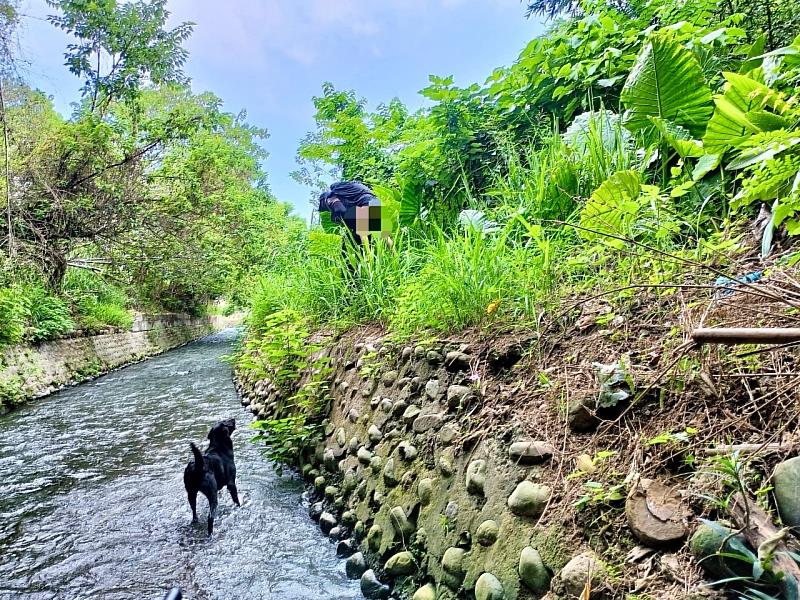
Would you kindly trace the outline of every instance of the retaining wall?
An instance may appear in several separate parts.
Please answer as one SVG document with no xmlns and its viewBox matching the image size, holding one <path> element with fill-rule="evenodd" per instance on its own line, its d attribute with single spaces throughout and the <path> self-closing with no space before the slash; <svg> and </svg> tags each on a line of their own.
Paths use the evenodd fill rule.
<svg viewBox="0 0 800 600">
<path fill-rule="evenodd" d="M 6 412 L 9 407 L 27 400 L 49 394 L 66 385 L 79 382 L 125 365 L 179 346 L 220 329 L 237 324 L 241 319 L 236 316 L 228 317 L 215 316 L 199 318 L 178 314 L 159 315 L 137 315 L 129 331 L 108 333 L 97 335 L 56 340 L 34 345 L 14 345 L 0 350 L 0 412 Z"/>
</svg>

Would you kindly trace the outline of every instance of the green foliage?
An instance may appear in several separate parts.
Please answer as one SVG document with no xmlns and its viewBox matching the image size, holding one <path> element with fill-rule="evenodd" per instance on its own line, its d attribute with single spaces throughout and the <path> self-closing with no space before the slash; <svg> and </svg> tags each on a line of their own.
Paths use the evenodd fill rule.
<svg viewBox="0 0 800 600">
<path fill-rule="evenodd" d="M 108 282 L 101 276 L 90 271 L 79 269 L 70 269 L 67 273 L 63 287 L 63 293 L 76 308 L 78 322 L 81 328 L 90 332 L 100 331 L 108 327 L 114 327 L 122 329 L 129 329 L 132 324 L 133 316 L 127 308 L 128 297 L 122 289 Z"/>
<path fill-rule="evenodd" d="M 0 343 L 7 344 L 12 344 L 17 343 L 23 340 L 25 336 L 26 324 L 29 317 L 29 310 L 19 288 L 15 286 L 16 287 L 0 288 L 0 323 L 2 323 L 2 327 L 0 327 Z"/>
<path fill-rule="evenodd" d="M 69 308 L 63 300 L 47 292 L 44 288 L 39 287 L 29 290 L 27 297 L 30 308 L 30 323 L 31 333 L 28 338 L 34 342 L 55 338 L 72 331 L 75 327 Z"/>
<path fill-rule="evenodd" d="M 319 425 L 306 423 L 305 415 L 295 415 L 287 418 L 268 420 L 255 420 L 250 426 L 258 432 L 250 440 L 254 442 L 261 442 L 266 444 L 265 455 L 272 461 L 277 472 L 281 474 L 284 465 L 298 467 L 301 456 L 301 452 L 322 436 Z"/>
<path fill-rule="evenodd" d="M 661 32 L 650 37 L 637 59 L 622 90 L 620 99 L 627 109 L 624 115 L 625 126 L 634 133 L 652 127 L 651 118 L 655 117 L 662 120 L 685 128 L 694 135 L 702 135 L 711 111 L 711 92 L 706 84 L 699 64 L 694 55 L 680 44 L 670 32 Z"/>
</svg>

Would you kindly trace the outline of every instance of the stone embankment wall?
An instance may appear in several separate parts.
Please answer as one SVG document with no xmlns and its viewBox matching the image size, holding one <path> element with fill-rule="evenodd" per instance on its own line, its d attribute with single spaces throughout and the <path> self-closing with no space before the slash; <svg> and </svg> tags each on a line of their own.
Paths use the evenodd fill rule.
<svg viewBox="0 0 800 600">
<path fill-rule="evenodd" d="M 75 383 L 125 365 L 179 346 L 222 328 L 234 325 L 241 321 L 240 317 L 214 317 L 197 318 L 179 314 L 160 315 L 137 315 L 129 331 L 118 331 L 97 335 L 56 340 L 34 345 L 16 345 L 0 350 L 0 412 L 7 410 L 9 406 L 33 398 L 50 394 L 65 385 Z"/>
<path fill-rule="evenodd" d="M 567 596 L 581 594 L 588 570 L 601 586 L 604 567 L 594 556 L 567 549 L 559 526 L 539 526 L 538 519 L 552 498 L 544 470 L 555 452 L 549 444 L 535 439 L 498 439 L 493 431 L 475 430 L 469 420 L 481 398 L 471 375 L 469 347 L 444 345 L 424 348 L 389 348 L 376 343 L 341 343 L 325 351 L 335 369 L 332 406 L 325 422 L 325 441 L 309 452 L 302 471 L 316 492 L 309 512 L 326 535 L 338 541 L 337 553 L 345 559 L 348 576 L 361 578 L 362 591 L 367 598 L 412 598 L 419 600 L 458 598 L 496 599 L 541 598 L 552 589 Z M 243 403 L 261 418 L 287 417 L 291 410 L 267 380 L 242 384 Z"/>
</svg>

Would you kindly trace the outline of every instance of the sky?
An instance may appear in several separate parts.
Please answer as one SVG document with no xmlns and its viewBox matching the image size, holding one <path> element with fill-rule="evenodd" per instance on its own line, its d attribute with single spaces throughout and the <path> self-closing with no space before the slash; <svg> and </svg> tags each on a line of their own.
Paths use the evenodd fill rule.
<svg viewBox="0 0 800 600">
<path fill-rule="evenodd" d="M 272 192 L 279 200 L 293 204 L 297 215 L 309 220 L 311 189 L 294 182 L 289 174 L 298 167 L 294 158 L 301 138 L 314 127 L 312 96 L 320 94 L 323 81 L 331 81 L 337 89 L 353 89 L 373 107 L 397 97 L 413 110 L 425 104 L 417 92 L 428 85 L 428 74 L 453 75 L 458 86 L 484 81 L 494 68 L 512 63 L 527 43 L 544 29 L 540 22 L 525 18 L 521 0 L 226 0 L 169 0 L 171 25 L 186 21 L 195 22 L 194 33 L 184 45 L 190 54 L 184 69 L 195 92 L 211 91 L 222 98 L 228 111 L 246 110 L 250 124 L 266 128 L 271 136 L 263 143 L 270 155 L 265 164 Z M 22 0 L 21 58 L 28 63 L 26 74 L 31 84 L 53 97 L 57 109 L 66 115 L 71 112 L 70 104 L 79 98 L 80 81 L 63 66 L 63 51 L 70 38 L 44 20 L 51 11 L 44 0 Z"/>
</svg>

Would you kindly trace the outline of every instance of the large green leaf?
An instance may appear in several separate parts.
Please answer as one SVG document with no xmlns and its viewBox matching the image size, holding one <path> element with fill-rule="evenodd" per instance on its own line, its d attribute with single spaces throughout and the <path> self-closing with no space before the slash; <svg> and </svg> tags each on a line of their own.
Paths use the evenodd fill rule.
<svg viewBox="0 0 800 600">
<path fill-rule="evenodd" d="M 621 99 L 626 108 L 624 123 L 627 128 L 634 132 L 652 127 L 649 117 L 656 117 L 683 127 L 694 136 L 701 136 L 712 110 L 711 93 L 704 79 L 701 68 L 693 54 L 676 41 L 670 32 L 661 32 L 651 36 L 640 53 L 622 91 Z"/>
<path fill-rule="evenodd" d="M 724 94 L 714 97 L 715 111 L 709 123 L 703 140 L 704 148 L 710 153 L 722 153 L 729 148 L 737 146 L 755 134 L 764 131 L 763 126 L 772 129 L 775 123 L 775 114 L 779 115 L 786 110 L 786 105 L 769 87 L 751 77 L 725 71 L 724 76 L 727 81 Z M 770 112 L 764 111 L 769 108 Z"/>
<path fill-rule="evenodd" d="M 589 240 L 600 238 L 610 235 L 624 237 L 628 236 L 641 208 L 640 196 L 641 192 L 641 182 L 639 174 L 632 170 L 618 172 L 609 177 L 593 194 L 582 210 L 580 216 L 581 236 Z M 623 245 L 620 240 L 609 239 L 608 244 L 614 247 L 619 247 Z"/>
</svg>

